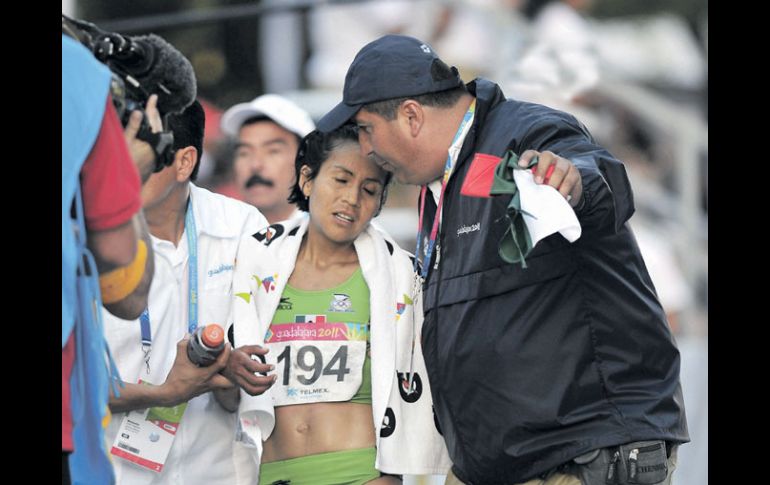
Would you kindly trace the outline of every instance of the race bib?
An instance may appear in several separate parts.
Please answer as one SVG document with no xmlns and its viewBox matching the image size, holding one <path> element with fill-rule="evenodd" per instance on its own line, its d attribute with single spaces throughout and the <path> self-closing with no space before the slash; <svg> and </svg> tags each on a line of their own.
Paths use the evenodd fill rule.
<svg viewBox="0 0 770 485">
<path fill-rule="evenodd" d="M 360 323 L 327 323 L 323 314 L 310 319 L 307 315 L 300 318 L 306 321 L 271 326 L 265 338 L 265 344 L 271 350 L 266 356 L 267 363 L 274 364 L 278 380 L 272 389 L 273 401 L 275 406 L 324 402 L 340 402 L 349 401 L 357 392 L 361 386 L 369 332 L 369 325 Z M 315 322 L 306 322 L 311 319 Z"/>
</svg>

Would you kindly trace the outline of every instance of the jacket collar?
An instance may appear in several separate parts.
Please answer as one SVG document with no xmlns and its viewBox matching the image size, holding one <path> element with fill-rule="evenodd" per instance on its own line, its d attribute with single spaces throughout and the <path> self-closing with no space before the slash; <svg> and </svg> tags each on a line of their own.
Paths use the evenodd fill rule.
<svg viewBox="0 0 770 485">
<path fill-rule="evenodd" d="M 477 78 L 466 85 L 467 89 L 476 99 L 476 111 L 473 124 L 465 139 L 453 172 L 457 172 L 461 166 L 465 164 L 467 159 L 471 158 L 472 153 L 475 149 L 477 136 L 483 128 L 484 122 L 489 111 L 506 99 L 504 94 L 498 85 L 484 78 Z"/>
<path fill-rule="evenodd" d="M 233 219 L 228 217 L 224 205 L 220 203 L 219 197 L 225 197 L 218 194 L 214 194 L 207 190 L 196 186 L 191 181 L 190 185 L 190 195 L 197 233 L 198 235 L 205 234 L 217 238 L 230 238 L 239 237 L 242 228 L 229 222 Z"/>
</svg>

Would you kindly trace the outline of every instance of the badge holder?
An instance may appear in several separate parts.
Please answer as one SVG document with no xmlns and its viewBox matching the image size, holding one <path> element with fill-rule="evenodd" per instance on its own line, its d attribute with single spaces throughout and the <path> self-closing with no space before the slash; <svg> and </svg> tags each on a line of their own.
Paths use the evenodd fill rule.
<svg viewBox="0 0 770 485">
<path fill-rule="evenodd" d="M 130 411 L 125 415 L 121 423 L 116 437 L 111 448 L 111 454 L 142 467 L 160 473 L 163 468 L 183 415 L 187 406 L 186 402 L 172 407 L 155 407 Z M 145 385 L 153 385 L 140 380 L 139 383 Z"/>
</svg>

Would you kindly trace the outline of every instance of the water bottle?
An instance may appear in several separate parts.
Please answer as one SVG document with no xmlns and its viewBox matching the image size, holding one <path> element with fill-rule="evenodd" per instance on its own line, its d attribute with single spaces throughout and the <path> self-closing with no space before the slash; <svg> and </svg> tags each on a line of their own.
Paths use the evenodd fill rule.
<svg viewBox="0 0 770 485">
<path fill-rule="evenodd" d="M 189 341 L 187 349 L 187 354 L 190 361 L 200 367 L 208 366 L 214 363 L 224 348 L 224 330 L 219 324 L 209 324 L 205 326 L 196 328 Z"/>
</svg>

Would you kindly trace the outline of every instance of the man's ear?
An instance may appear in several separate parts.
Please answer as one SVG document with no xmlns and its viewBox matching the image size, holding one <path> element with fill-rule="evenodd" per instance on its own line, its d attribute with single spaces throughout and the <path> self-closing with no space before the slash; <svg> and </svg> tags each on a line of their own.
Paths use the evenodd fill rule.
<svg viewBox="0 0 770 485">
<path fill-rule="evenodd" d="M 422 128 L 425 120 L 425 112 L 423 106 L 415 100 L 411 99 L 407 99 L 399 106 L 399 112 L 407 124 L 410 135 L 416 137 Z"/>
<path fill-rule="evenodd" d="M 176 151 L 175 155 L 174 164 L 176 171 L 176 178 L 178 182 L 188 181 L 196 165 L 198 157 L 198 152 L 196 148 L 192 146 L 187 146 Z"/>
</svg>

